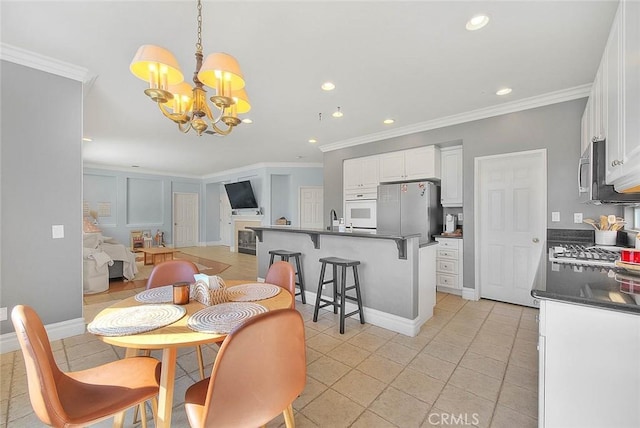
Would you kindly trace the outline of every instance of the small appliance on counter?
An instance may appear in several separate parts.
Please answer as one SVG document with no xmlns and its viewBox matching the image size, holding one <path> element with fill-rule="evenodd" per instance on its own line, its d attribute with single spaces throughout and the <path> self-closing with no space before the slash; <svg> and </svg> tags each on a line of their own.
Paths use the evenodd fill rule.
<svg viewBox="0 0 640 428">
<path fill-rule="evenodd" d="M 456 216 L 451 214 L 447 214 L 446 216 L 445 223 L 445 231 L 446 233 L 451 234 L 455 232 L 456 230 L 457 224 L 457 220 Z"/>
</svg>

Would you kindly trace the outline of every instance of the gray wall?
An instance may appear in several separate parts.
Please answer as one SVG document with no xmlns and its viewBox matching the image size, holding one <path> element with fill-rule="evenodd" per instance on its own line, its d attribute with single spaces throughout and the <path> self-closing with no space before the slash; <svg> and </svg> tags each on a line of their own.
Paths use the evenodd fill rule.
<svg viewBox="0 0 640 428">
<path fill-rule="evenodd" d="M 82 317 L 82 249 L 81 241 L 82 221 L 82 166 L 81 153 L 82 125 L 82 83 L 5 61 L 1 61 L 1 91 L 2 100 L 1 123 L 1 215 L 0 286 L 1 306 L 10 310 L 17 304 L 31 305 L 38 312 L 45 324 L 61 322 Z M 52 239 L 52 225 L 64 225 L 64 239 Z M 0 322 L 0 330 L 2 334 L 14 331 L 10 320 Z"/>
<path fill-rule="evenodd" d="M 576 169 L 580 150 L 580 123 L 586 100 L 581 99 L 441 128 L 324 153 L 324 200 L 325 212 L 332 207 L 340 211 L 342 206 L 342 162 L 346 159 L 434 144 L 442 145 L 463 144 L 464 192 L 464 287 L 475 288 L 474 241 L 473 217 L 474 213 L 474 161 L 476 157 L 547 148 L 548 188 L 547 204 L 548 212 L 547 224 L 549 228 L 590 229 L 589 225 L 573 223 L 573 213 L 580 212 L 586 217 L 596 217 L 602 214 L 622 215 L 622 209 L 614 206 L 597 206 L 580 204 L 577 199 Z M 561 222 L 551 223 L 551 211 L 560 211 Z"/>
<path fill-rule="evenodd" d="M 201 213 L 205 212 L 201 180 L 169 176 L 118 171 L 94 168 L 84 168 L 83 196 L 84 202 L 92 210 L 97 210 L 99 202 L 111 202 L 111 217 L 100 217 L 98 226 L 105 236 L 113 237 L 123 244 L 128 246 L 130 242 L 130 230 L 149 230 L 154 236 L 157 230 L 163 231 L 166 243 L 172 244 L 172 192 L 198 193 Z M 199 238 L 203 242 L 206 232 L 206 223 L 204 215 L 200 215 Z"/>
</svg>

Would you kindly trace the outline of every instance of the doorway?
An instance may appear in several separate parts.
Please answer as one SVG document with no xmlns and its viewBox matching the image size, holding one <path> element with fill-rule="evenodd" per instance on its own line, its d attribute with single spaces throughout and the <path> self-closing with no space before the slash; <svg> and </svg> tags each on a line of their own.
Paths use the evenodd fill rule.
<svg viewBox="0 0 640 428">
<path fill-rule="evenodd" d="M 173 193 L 173 238 L 174 248 L 194 246 L 198 246 L 198 204 L 198 193 Z"/>
<path fill-rule="evenodd" d="M 324 225 L 323 220 L 323 187 L 319 186 L 306 186 L 300 187 L 299 194 L 299 220 L 300 228 L 307 229 L 322 229 Z"/>
<path fill-rule="evenodd" d="M 475 250 L 476 258 L 475 269 L 476 287 L 480 292 L 480 297 L 527 306 L 535 306 L 531 291 L 541 258 L 546 252 L 547 179 L 546 168 L 546 149 L 475 158 Z"/>
</svg>

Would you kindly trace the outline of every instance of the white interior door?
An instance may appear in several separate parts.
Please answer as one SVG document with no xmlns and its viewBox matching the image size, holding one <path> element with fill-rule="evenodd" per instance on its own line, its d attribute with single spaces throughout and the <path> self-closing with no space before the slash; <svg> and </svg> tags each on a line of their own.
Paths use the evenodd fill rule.
<svg viewBox="0 0 640 428">
<path fill-rule="evenodd" d="M 501 301 L 529 306 L 534 306 L 534 300 L 530 293 L 542 255 L 546 253 L 546 157 L 546 150 L 536 150 L 475 159 L 475 204 L 476 210 L 475 227 L 476 281 L 475 287 L 479 287 L 481 297 Z"/>
<path fill-rule="evenodd" d="M 174 193 L 173 200 L 173 217 L 174 221 L 173 234 L 174 248 L 193 246 L 197 246 L 198 242 L 198 193 Z"/>
<path fill-rule="evenodd" d="M 231 220 L 231 208 L 229 200 L 224 185 L 220 185 L 220 235 L 221 245 L 227 246 L 231 246 L 232 221 Z"/>
<path fill-rule="evenodd" d="M 324 224 L 323 223 L 323 187 L 317 187 L 300 187 L 299 198 L 299 222 L 301 228 L 314 229 L 322 229 Z"/>
</svg>

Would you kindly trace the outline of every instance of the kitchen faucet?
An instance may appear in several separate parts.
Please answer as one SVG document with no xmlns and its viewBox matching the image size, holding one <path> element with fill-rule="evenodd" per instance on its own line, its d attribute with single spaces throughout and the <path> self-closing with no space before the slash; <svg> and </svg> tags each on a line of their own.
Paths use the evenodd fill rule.
<svg viewBox="0 0 640 428">
<path fill-rule="evenodd" d="M 333 220 L 337 220 L 337 212 L 333 209 L 330 210 L 330 214 L 329 225 L 328 230 L 333 231 Z"/>
</svg>

